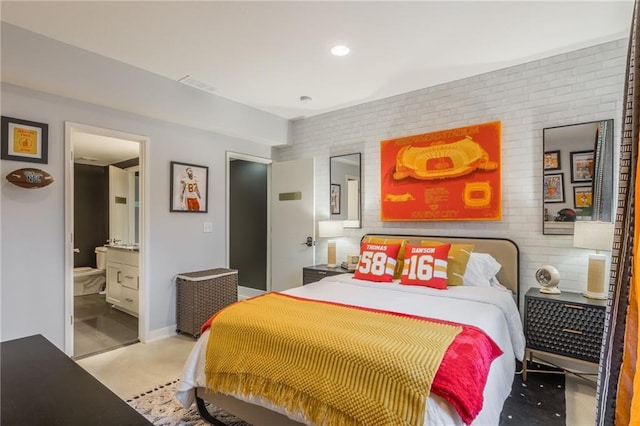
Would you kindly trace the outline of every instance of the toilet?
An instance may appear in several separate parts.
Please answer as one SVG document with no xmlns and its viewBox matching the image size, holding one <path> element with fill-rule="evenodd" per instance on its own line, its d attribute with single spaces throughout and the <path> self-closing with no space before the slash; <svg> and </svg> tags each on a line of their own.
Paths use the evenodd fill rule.
<svg viewBox="0 0 640 426">
<path fill-rule="evenodd" d="M 97 268 L 85 267 L 78 267 L 74 268 L 74 296 L 79 296 L 99 293 L 105 286 L 106 280 L 106 247 L 97 247 L 95 250 Z"/>
</svg>

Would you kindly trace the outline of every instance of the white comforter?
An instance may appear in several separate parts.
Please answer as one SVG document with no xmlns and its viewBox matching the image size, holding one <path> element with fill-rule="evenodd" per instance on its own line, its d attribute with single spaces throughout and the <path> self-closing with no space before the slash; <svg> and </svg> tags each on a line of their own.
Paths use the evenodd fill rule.
<svg viewBox="0 0 640 426">
<path fill-rule="evenodd" d="M 510 393 L 515 366 L 515 357 L 522 361 L 524 354 L 525 342 L 519 313 L 510 292 L 499 289 L 467 286 L 450 287 L 446 290 L 437 290 L 425 287 L 400 285 L 396 283 L 372 283 L 355 279 L 350 273 L 325 278 L 319 282 L 285 291 L 285 293 L 305 298 L 342 303 L 447 320 L 479 327 L 502 349 L 503 354 L 492 363 L 484 393 L 484 407 L 471 425 L 498 425 L 504 401 Z M 200 338 L 187 360 L 175 395 L 185 408 L 194 403 L 194 388 L 205 387 L 204 363 L 209 334 L 207 330 Z M 436 395 L 431 395 L 428 400 L 425 425 L 463 425 L 462 421 L 455 410 L 445 401 Z M 294 420 L 305 422 L 300 413 L 290 413 L 258 397 L 241 397 L 246 401 L 263 406 L 286 415 Z"/>
</svg>

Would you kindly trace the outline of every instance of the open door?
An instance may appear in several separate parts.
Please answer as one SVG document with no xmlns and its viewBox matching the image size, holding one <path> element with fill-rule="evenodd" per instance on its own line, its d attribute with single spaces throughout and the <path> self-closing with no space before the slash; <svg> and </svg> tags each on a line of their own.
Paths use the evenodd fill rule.
<svg viewBox="0 0 640 426">
<path fill-rule="evenodd" d="M 272 225 L 271 269 L 272 273 L 271 291 L 281 291 L 302 285 L 302 267 L 313 265 L 315 256 L 315 196 L 314 192 L 315 160 L 311 159 L 298 160 L 272 163 L 272 189 L 271 193 Z"/>
</svg>

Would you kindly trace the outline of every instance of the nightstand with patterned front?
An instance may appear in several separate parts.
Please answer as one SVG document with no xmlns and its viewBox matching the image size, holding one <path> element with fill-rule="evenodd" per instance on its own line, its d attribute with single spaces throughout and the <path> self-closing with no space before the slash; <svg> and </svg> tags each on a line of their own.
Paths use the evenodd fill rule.
<svg viewBox="0 0 640 426">
<path fill-rule="evenodd" d="M 525 294 L 525 316 L 524 329 L 526 340 L 526 349 L 525 360 L 531 358 L 534 352 L 546 353 L 559 357 L 595 365 L 599 362 L 604 326 L 606 301 L 587 298 L 578 293 L 564 291 L 560 294 L 555 295 L 541 293 L 538 288 L 532 288 Z M 526 361 L 523 368 L 523 380 L 526 380 Z"/>
<path fill-rule="evenodd" d="M 318 281 L 323 278 L 334 275 L 349 273 L 348 271 L 338 266 L 334 268 L 329 267 L 325 264 L 322 264 L 305 267 L 303 269 L 303 285 Z"/>
</svg>

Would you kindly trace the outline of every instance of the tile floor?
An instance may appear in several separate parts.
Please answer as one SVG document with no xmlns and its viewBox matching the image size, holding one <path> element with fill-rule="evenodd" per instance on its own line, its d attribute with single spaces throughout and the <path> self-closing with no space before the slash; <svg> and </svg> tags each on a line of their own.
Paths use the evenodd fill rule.
<svg viewBox="0 0 640 426">
<path fill-rule="evenodd" d="M 183 365 L 194 344 L 194 339 L 187 336 L 173 336 L 168 338 L 145 344 L 139 343 L 76 361 L 84 368 L 120 397 L 126 399 L 150 389 L 157 385 L 180 378 Z M 581 379 L 568 374 L 566 381 L 566 388 L 567 426 L 588 426 L 595 424 L 595 386 Z"/>
<path fill-rule="evenodd" d="M 90 294 L 74 297 L 74 358 L 77 359 L 136 342 L 138 341 L 138 319 L 114 308 L 107 302 L 105 294 Z"/>
</svg>

